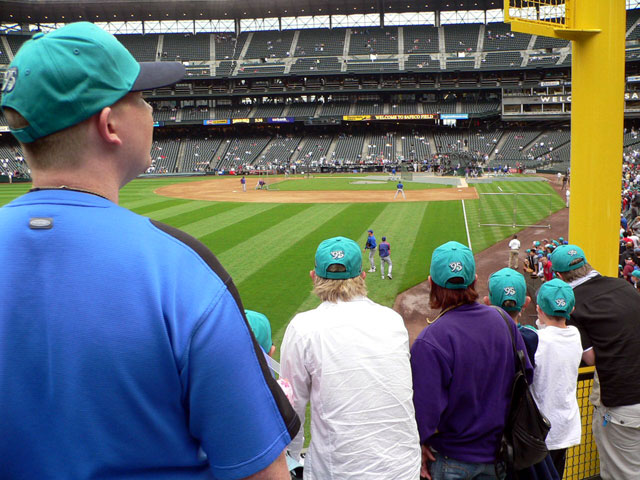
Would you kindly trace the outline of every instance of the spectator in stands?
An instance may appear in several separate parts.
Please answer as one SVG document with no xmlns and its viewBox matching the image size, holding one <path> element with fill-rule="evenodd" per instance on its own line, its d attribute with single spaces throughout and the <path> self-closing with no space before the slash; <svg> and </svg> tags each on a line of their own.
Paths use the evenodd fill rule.
<svg viewBox="0 0 640 480">
<path fill-rule="evenodd" d="M 575 245 L 561 245 L 552 254 L 553 267 L 559 277 L 572 287 L 576 298 L 576 305 L 568 323 L 577 327 L 581 335 L 583 354 L 582 359 L 589 365 L 595 365 L 596 371 L 593 390 L 590 399 L 595 408 L 593 415 L 593 431 L 600 457 L 600 474 L 603 480 L 636 480 L 640 471 L 640 354 L 640 297 L 630 284 L 621 279 L 602 276 L 590 266 L 582 249 Z"/>
<path fill-rule="evenodd" d="M 242 304 L 232 281 L 208 248 L 185 233 L 118 207 L 119 189 L 149 167 L 153 128 L 152 112 L 140 91 L 172 84 L 184 77 L 184 65 L 171 62 L 139 64 L 116 38 L 90 23 L 77 22 L 27 41 L 12 61 L 3 89 L 2 107 L 11 130 L 21 144 L 33 175 L 33 189 L 0 211 L 0 260 L 4 266 L 0 282 L 1 291 L 13 291 L 0 306 L 0 392 L 12 392 L 0 400 L 2 477 L 9 478 L 173 478 L 290 478 L 282 451 L 299 429 L 300 421 L 271 375 L 244 318 Z M 23 252 L 19 259 L 6 257 L 18 243 Z"/>
<path fill-rule="evenodd" d="M 408 334 L 401 317 L 391 309 L 376 304 L 368 299 L 360 248 L 354 241 L 343 237 L 336 237 L 320 242 L 315 255 L 315 269 L 310 272 L 315 292 L 322 302 L 316 309 L 296 315 L 287 327 L 281 347 L 282 375 L 290 381 L 294 392 L 294 407 L 301 419 L 305 418 L 307 404 L 311 401 L 311 430 L 313 434 L 305 462 L 305 477 L 321 480 L 377 479 L 418 480 L 420 468 L 420 451 L 413 407 Z M 303 446 L 303 433 L 301 430 L 288 449 L 296 459 Z"/>
<path fill-rule="evenodd" d="M 497 478 L 494 463 L 509 406 L 510 393 L 515 371 L 515 361 L 512 344 L 512 334 L 518 350 L 525 351 L 524 342 L 513 321 L 508 318 L 508 325 L 496 309 L 477 303 L 475 264 L 473 254 L 469 248 L 457 242 L 448 242 L 435 249 L 432 256 L 429 279 L 431 308 L 440 310 L 440 314 L 421 332 L 411 348 L 415 409 L 423 455 L 421 475 L 437 480 L 450 478 L 446 472 L 452 470 L 469 472 L 464 478 Z M 527 357 L 526 363 L 528 382 L 532 379 L 533 370 Z"/>
<path fill-rule="evenodd" d="M 543 284 L 540 288 L 537 297 L 538 324 L 540 328 L 538 332 L 539 341 L 535 356 L 535 372 L 532 393 L 541 412 L 550 420 L 551 428 L 545 441 L 556 470 L 562 479 L 564 471 L 567 448 L 579 444 L 581 437 L 581 419 L 577 396 L 578 369 L 581 362 L 582 354 L 580 335 L 576 327 L 566 325 L 575 304 L 575 298 L 571 286 L 557 278 Z"/>
<path fill-rule="evenodd" d="M 527 294 L 527 288 L 524 276 L 510 268 L 504 268 L 490 275 L 488 283 L 489 295 L 484 297 L 484 304 L 499 306 L 508 313 L 516 324 L 525 344 L 529 360 L 536 369 L 535 358 L 539 342 L 538 333 L 535 327 L 521 325 L 518 320 L 521 316 L 522 309 L 526 308 L 532 299 Z M 551 456 L 547 456 L 543 461 L 523 471 L 516 472 L 515 479 L 522 480 L 559 480 L 559 476 L 553 463 Z M 536 380 L 537 370 L 534 370 L 534 383 Z"/>
</svg>

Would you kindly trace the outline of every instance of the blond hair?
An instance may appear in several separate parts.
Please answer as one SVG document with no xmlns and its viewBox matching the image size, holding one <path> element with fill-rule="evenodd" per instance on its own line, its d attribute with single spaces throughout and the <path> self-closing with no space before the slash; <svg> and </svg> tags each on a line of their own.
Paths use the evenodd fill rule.
<svg viewBox="0 0 640 480">
<path fill-rule="evenodd" d="M 356 297 L 367 295 L 367 289 L 365 281 L 362 275 L 347 279 L 328 279 L 316 275 L 314 278 L 314 285 L 313 292 L 320 300 L 335 303 L 338 301 L 349 301 Z M 328 271 L 345 271 L 345 267 L 339 264 L 329 265 Z"/>
<path fill-rule="evenodd" d="M 84 147 L 86 140 L 86 128 L 89 123 L 85 120 L 77 124 L 46 136 L 29 143 L 20 143 L 30 168 L 41 170 L 64 168 L 73 168 L 78 166 L 80 162 L 77 153 Z M 8 124 L 13 130 L 28 127 L 30 123 L 19 113 L 13 109 L 8 107 L 3 109 Z"/>
</svg>

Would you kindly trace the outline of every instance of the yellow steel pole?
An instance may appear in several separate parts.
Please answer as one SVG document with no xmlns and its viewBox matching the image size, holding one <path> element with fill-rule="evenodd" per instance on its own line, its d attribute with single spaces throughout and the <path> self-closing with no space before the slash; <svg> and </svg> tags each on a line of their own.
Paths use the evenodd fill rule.
<svg viewBox="0 0 640 480">
<path fill-rule="evenodd" d="M 621 178 L 623 142 L 625 71 L 625 0 L 580 0 L 572 12 L 575 17 L 574 30 L 598 29 L 599 33 L 587 34 L 569 32 L 559 35 L 573 40 L 572 61 L 571 167 L 569 241 L 582 247 L 590 263 L 603 274 L 617 277 L 619 230 L 620 224 Z"/>
</svg>

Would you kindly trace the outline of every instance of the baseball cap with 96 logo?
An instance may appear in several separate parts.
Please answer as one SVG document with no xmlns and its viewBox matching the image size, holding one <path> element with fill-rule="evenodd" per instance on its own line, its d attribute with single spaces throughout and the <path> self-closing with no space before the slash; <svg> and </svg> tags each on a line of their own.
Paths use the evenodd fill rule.
<svg viewBox="0 0 640 480">
<path fill-rule="evenodd" d="M 441 287 L 449 289 L 466 289 L 469 285 L 475 281 L 476 272 L 475 263 L 472 251 L 466 246 L 458 242 L 450 241 L 438 247 L 433 251 L 430 269 L 430 274 L 433 282 Z M 461 283 L 453 282 L 451 280 L 457 278 L 462 279 Z"/>
<path fill-rule="evenodd" d="M 572 288 L 566 283 L 559 279 L 551 279 L 553 280 L 543 283 L 538 292 L 537 299 L 538 305 L 543 312 L 550 316 L 560 316 L 569 319 L 575 305 L 575 297 Z"/>
<path fill-rule="evenodd" d="M 557 247 L 551 255 L 552 269 L 557 272 L 565 272 L 577 269 L 585 265 L 586 261 L 586 257 L 583 250 L 576 245 L 562 245 Z"/>
<path fill-rule="evenodd" d="M 348 238 L 339 236 L 325 240 L 318 246 L 315 257 L 315 273 L 320 277 L 330 279 L 347 279 L 356 277 L 362 273 L 362 256 L 360 248 L 356 242 Z M 345 271 L 339 271 L 335 272 L 329 271 L 329 267 L 336 264 L 341 265 L 345 267 Z"/>
<path fill-rule="evenodd" d="M 507 311 L 520 311 L 524 305 L 526 300 L 526 283 L 523 275 L 511 268 L 505 268 L 493 273 L 489 278 L 488 286 L 489 290 L 489 297 L 492 305 L 498 306 Z M 503 305 L 506 300 L 512 300 L 517 304 L 513 307 L 504 307 Z"/>
</svg>

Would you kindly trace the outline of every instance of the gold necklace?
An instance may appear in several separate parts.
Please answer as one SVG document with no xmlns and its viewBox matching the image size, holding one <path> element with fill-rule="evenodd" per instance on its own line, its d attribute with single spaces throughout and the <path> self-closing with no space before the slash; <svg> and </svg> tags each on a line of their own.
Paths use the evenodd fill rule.
<svg viewBox="0 0 640 480">
<path fill-rule="evenodd" d="M 434 320 L 430 320 L 428 316 L 426 319 L 428 325 L 432 324 L 436 321 L 446 313 L 462 305 L 462 303 L 454 305 L 453 305 L 441 311 L 438 315 Z"/>
<path fill-rule="evenodd" d="M 65 185 L 54 187 L 35 187 L 30 189 L 29 192 L 34 192 L 48 190 L 62 190 L 73 191 L 90 194 L 103 198 L 108 200 L 108 198 L 101 194 L 89 190 L 77 188 L 70 187 Z"/>
</svg>

